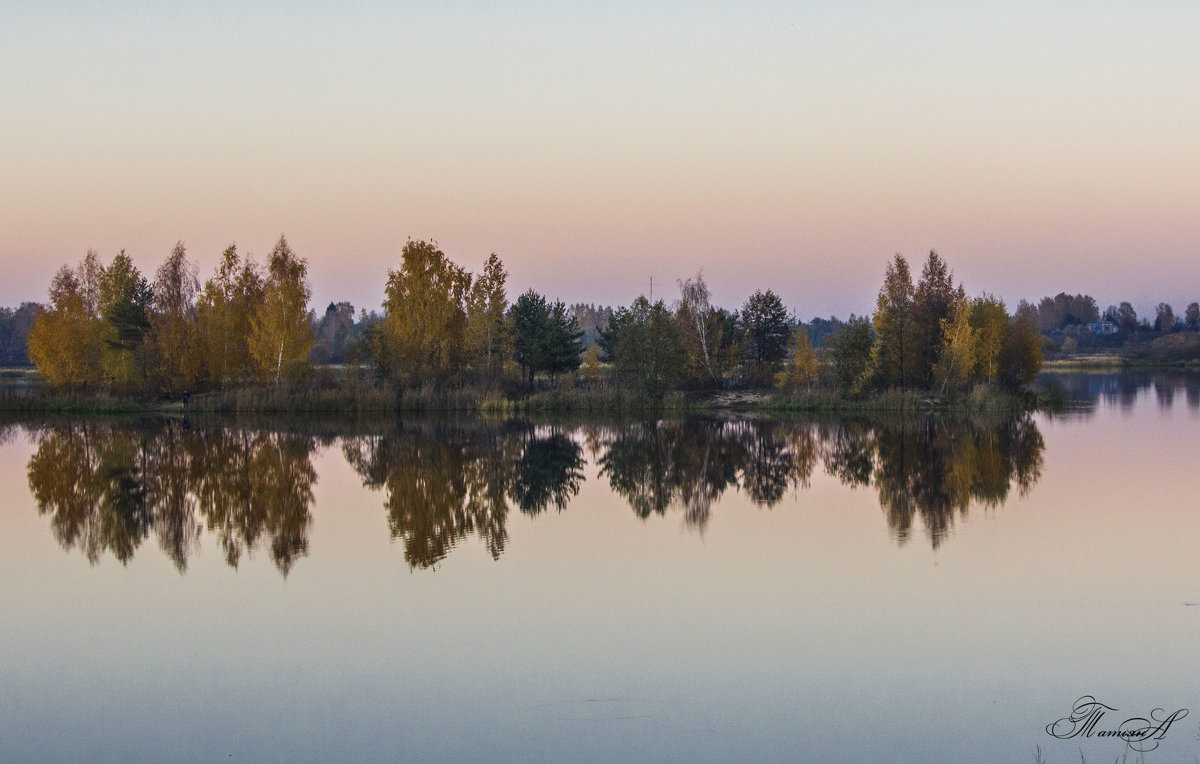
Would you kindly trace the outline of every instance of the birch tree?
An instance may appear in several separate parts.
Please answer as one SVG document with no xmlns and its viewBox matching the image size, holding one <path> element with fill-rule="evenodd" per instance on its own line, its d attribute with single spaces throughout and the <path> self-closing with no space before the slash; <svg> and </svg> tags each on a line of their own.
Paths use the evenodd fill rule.
<svg viewBox="0 0 1200 764">
<path fill-rule="evenodd" d="M 961 288 L 951 302 L 951 318 L 943 319 L 941 332 L 943 340 L 939 355 L 933 369 L 934 379 L 941 383 L 942 392 L 959 390 L 967 384 L 975 365 L 976 337 L 969 320 L 970 314 L 968 302 Z"/>
<path fill-rule="evenodd" d="M 714 312 L 710 302 L 711 293 L 700 270 L 695 277 L 679 282 L 681 293 L 678 315 L 685 330 L 686 344 L 694 362 L 699 364 L 712 382 L 720 381 L 712 363 L 715 350 L 714 339 L 719 345 L 719 327 L 713 322 Z"/>
<path fill-rule="evenodd" d="M 505 288 L 507 275 L 498 256 L 494 252 L 488 259 L 481 274 L 471 284 L 466 307 L 466 338 L 470 353 L 470 361 L 478 373 L 490 379 L 499 376 L 505 356 L 511 352 L 511 330 L 505 315 L 508 306 Z"/>
<path fill-rule="evenodd" d="M 268 257 L 267 270 L 260 301 L 251 319 L 251 332 L 249 348 L 260 378 L 278 383 L 288 362 L 305 362 L 315 340 L 312 328 L 314 316 L 308 305 L 311 292 L 307 282 L 307 267 L 305 259 L 297 258 L 282 235 Z"/>
<path fill-rule="evenodd" d="M 57 387 L 75 386 L 88 381 L 88 336 L 91 332 L 89 325 L 91 318 L 86 311 L 86 299 L 76 273 L 64 264 L 56 274 L 49 289 L 50 306 L 38 311 L 29 332 L 27 341 L 29 357 L 41 374 Z"/>
<path fill-rule="evenodd" d="M 410 241 L 403 247 L 401 267 L 396 271 L 389 270 L 384 307 L 386 313 L 376 354 L 381 367 L 388 376 L 414 381 L 443 375 L 461 368 L 467 319 L 464 303 L 471 286 L 471 275 L 449 260 L 433 242 Z"/>
<path fill-rule="evenodd" d="M 150 337 L 160 387 L 170 394 L 191 388 L 198 382 L 204 354 L 197 352 L 200 342 L 196 301 L 199 285 L 195 266 L 188 260 L 184 243 L 179 241 L 156 273 L 154 288 L 154 311 L 150 318 Z"/>
</svg>

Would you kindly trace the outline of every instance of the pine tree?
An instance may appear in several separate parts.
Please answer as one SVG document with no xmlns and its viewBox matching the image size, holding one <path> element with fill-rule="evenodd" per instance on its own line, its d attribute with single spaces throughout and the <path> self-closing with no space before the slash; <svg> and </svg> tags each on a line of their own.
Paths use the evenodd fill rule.
<svg viewBox="0 0 1200 764">
<path fill-rule="evenodd" d="M 765 291 L 758 290 L 748 298 L 741 311 L 740 318 L 744 333 L 746 357 L 749 365 L 749 376 L 760 382 L 771 382 L 787 356 L 791 325 L 787 311 L 778 295 L 770 290 Z"/>
<path fill-rule="evenodd" d="M 913 294 L 913 324 L 915 344 L 913 356 L 914 363 L 908 384 L 913 385 L 927 386 L 934 377 L 933 367 L 938 360 L 944 345 L 946 320 L 953 318 L 957 298 L 952 275 L 947 265 L 935 251 L 931 251 Z"/>
<path fill-rule="evenodd" d="M 103 369 L 113 383 L 122 386 L 128 386 L 146 377 L 148 371 L 145 349 L 145 340 L 150 328 L 150 312 L 153 300 L 153 289 L 123 249 L 101 273 L 99 281 L 99 309 L 103 320 L 101 337 L 103 341 L 101 356 Z"/>
</svg>

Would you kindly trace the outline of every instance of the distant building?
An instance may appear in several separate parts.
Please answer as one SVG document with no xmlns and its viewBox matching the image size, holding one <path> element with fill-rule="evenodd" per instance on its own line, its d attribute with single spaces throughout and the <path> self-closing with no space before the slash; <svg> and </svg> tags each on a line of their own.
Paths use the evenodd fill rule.
<svg viewBox="0 0 1200 764">
<path fill-rule="evenodd" d="M 1118 329 L 1115 323 L 1106 320 L 1087 324 L 1087 330 L 1093 334 L 1100 335 L 1112 335 L 1117 333 Z"/>
</svg>

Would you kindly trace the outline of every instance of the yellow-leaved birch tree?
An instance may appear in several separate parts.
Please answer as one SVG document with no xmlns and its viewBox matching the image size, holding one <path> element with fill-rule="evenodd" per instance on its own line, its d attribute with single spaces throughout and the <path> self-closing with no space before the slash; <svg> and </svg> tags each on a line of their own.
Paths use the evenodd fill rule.
<svg viewBox="0 0 1200 764">
<path fill-rule="evenodd" d="M 316 339 L 312 327 L 314 316 L 308 305 L 311 292 L 307 282 L 307 267 L 305 259 L 297 258 L 282 234 L 268 257 L 267 270 L 260 300 L 252 316 L 249 349 L 260 379 L 278 383 L 289 364 L 304 365 Z"/>
</svg>

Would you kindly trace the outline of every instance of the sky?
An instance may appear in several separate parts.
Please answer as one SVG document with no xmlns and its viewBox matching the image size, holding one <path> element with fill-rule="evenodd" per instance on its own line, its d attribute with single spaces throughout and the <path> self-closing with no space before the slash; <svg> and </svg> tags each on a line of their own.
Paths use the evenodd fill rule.
<svg viewBox="0 0 1200 764">
<path fill-rule="evenodd" d="M 263 260 L 281 233 L 308 263 L 314 307 L 335 299 L 377 309 L 406 239 L 433 239 L 454 262 L 476 273 L 495 251 L 508 269 L 510 299 L 529 287 L 563 301 L 623 305 L 644 294 L 675 300 L 678 281 L 702 270 L 717 304 L 734 308 L 756 289 L 774 289 L 800 318 L 870 312 L 890 256 L 902 252 L 917 269 L 936 248 L 971 294 L 991 291 L 1011 303 L 1066 291 L 1093 294 L 1102 307 L 1129 299 L 1142 314 L 1163 299 L 1181 310 L 1200 296 L 1200 3 L 632 3 L 255 3 L 14 3 L 0 1 L 0 306 L 43 299 L 54 272 L 94 248 L 105 262 L 123 248 L 149 277 L 180 240 L 206 280 L 229 242 Z"/>
</svg>

